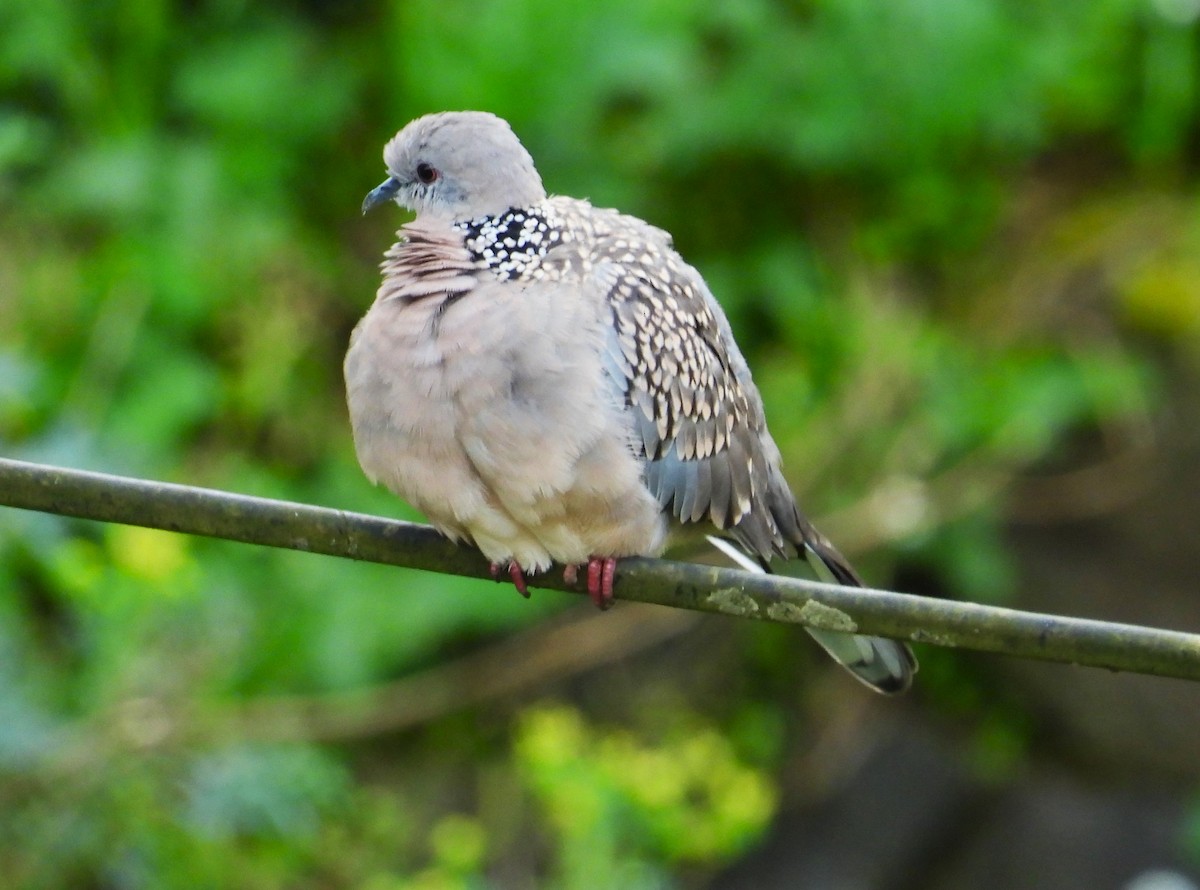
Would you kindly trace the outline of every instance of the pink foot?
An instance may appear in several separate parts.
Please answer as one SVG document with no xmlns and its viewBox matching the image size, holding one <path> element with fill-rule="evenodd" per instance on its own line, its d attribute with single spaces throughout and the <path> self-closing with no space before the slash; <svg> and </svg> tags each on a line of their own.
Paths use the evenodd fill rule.
<svg viewBox="0 0 1200 890">
<path fill-rule="evenodd" d="M 616 559 L 611 557 L 606 558 L 593 556 L 588 561 L 587 587 L 589 596 L 599 609 L 606 610 L 611 607 L 614 598 L 613 591 L 613 585 L 616 563 Z"/>
<path fill-rule="evenodd" d="M 510 580 L 520 595 L 527 599 L 530 598 L 530 594 L 523 571 L 517 563 L 509 561 L 507 568 Z M 488 567 L 493 578 L 499 580 L 501 568 L 501 564 L 492 561 Z"/>
<path fill-rule="evenodd" d="M 574 587 L 578 580 L 578 566 L 574 564 L 566 564 L 563 569 L 563 581 L 569 586 Z"/>
</svg>

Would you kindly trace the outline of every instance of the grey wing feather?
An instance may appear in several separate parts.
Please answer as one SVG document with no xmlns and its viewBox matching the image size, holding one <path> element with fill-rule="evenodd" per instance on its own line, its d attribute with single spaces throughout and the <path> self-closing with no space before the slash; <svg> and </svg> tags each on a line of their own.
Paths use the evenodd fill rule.
<svg viewBox="0 0 1200 890">
<path fill-rule="evenodd" d="M 612 321 L 606 365 L 613 384 L 630 417 L 635 448 L 646 462 L 646 483 L 662 505 L 682 523 L 710 521 L 719 528 L 733 530 L 762 558 L 785 553 L 786 535 L 771 512 L 772 502 L 791 499 L 777 467 L 777 450 L 766 431 L 761 402 L 724 317 L 698 273 L 679 258 L 665 238 L 654 238 L 657 231 L 647 227 L 638 240 L 616 235 L 598 239 L 590 246 L 596 263 L 596 279 L 605 297 Z"/>
<path fill-rule="evenodd" d="M 761 401 L 726 320 L 698 273 L 679 258 L 666 238 L 641 241 L 616 236 L 597 239 L 593 246 L 596 276 L 612 319 L 605 365 L 616 398 L 624 405 L 631 424 L 631 445 L 644 461 L 646 485 L 663 507 L 684 524 L 707 520 L 733 537 L 753 558 L 738 561 L 763 572 L 772 556 L 804 555 L 820 577 L 849 585 L 864 586 L 850 564 L 800 512 L 779 468 L 779 452 L 767 430 Z M 909 686 L 917 665 L 908 647 L 893 640 L 809 629 L 820 645 L 863 682 L 884 693 L 900 692 Z"/>
</svg>

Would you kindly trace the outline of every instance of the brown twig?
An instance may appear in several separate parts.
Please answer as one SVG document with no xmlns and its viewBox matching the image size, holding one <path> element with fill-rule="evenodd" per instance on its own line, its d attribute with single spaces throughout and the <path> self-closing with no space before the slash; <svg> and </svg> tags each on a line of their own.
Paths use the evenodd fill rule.
<svg viewBox="0 0 1200 890">
<path fill-rule="evenodd" d="M 1200 635 L 918 597 L 888 591 L 849 587 L 655 559 L 621 559 L 614 584 L 617 598 L 837 631 L 876 634 L 932 644 L 1185 679 L 1200 680 Z M 481 578 L 490 578 L 487 561 L 476 551 L 456 546 L 429 527 L 308 505 L 0 459 L 0 504 L 84 518 L 137 525 Z M 570 587 L 557 572 L 532 578 L 531 586 L 582 593 L 578 584 Z"/>
</svg>

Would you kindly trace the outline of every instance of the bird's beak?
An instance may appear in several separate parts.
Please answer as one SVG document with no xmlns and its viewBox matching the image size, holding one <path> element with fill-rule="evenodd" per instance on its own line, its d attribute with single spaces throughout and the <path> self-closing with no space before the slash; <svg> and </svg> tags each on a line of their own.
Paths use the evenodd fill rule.
<svg viewBox="0 0 1200 890">
<path fill-rule="evenodd" d="M 390 177 L 377 187 L 369 192 L 364 199 L 361 210 L 364 215 L 376 206 L 394 198 L 401 187 L 401 182 L 394 177 Z"/>
</svg>

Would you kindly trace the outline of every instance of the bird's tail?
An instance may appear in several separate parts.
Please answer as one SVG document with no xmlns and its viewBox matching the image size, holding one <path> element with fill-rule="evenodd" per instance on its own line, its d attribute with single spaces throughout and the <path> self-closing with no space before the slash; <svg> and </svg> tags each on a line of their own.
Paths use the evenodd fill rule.
<svg viewBox="0 0 1200 890">
<path fill-rule="evenodd" d="M 862 682 L 880 693 L 895 694 L 907 690 L 917 669 L 917 662 L 908 646 L 903 643 L 885 638 L 807 628 L 808 632 L 829 655 Z M 802 553 L 819 580 L 831 583 L 861 587 L 865 585 L 844 557 L 819 533 L 810 528 Z M 708 536 L 710 542 L 746 570 L 761 573 L 769 573 L 770 569 L 744 552 L 729 540 Z"/>
</svg>

